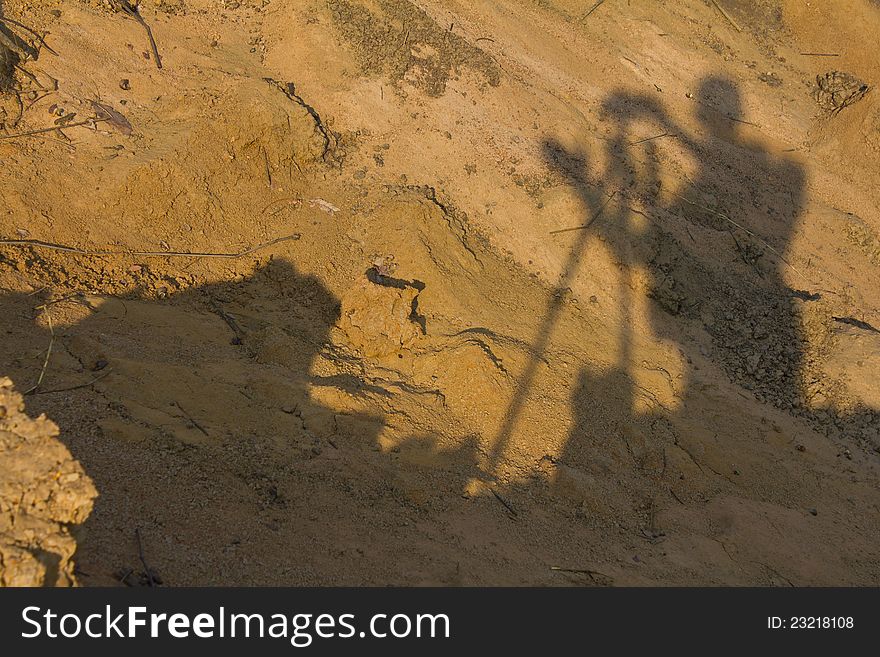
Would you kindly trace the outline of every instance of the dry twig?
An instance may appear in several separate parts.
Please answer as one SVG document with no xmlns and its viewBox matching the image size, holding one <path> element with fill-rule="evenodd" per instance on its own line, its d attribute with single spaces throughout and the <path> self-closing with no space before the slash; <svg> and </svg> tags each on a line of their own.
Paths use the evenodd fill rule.
<svg viewBox="0 0 880 657">
<path fill-rule="evenodd" d="M 44 379 L 52 352 L 55 340 L 55 334 L 51 314 L 46 306 L 41 306 L 46 315 L 50 333 L 50 340 L 46 352 L 41 371 L 36 384 L 22 394 L 26 395 L 35 394 Z"/>
<path fill-rule="evenodd" d="M 606 574 L 596 570 L 581 568 L 568 568 L 556 566 L 550 566 L 550 571 L 568 574 L 583 575 L 588 576 L 593 583 L 600 586 L 613 584 L 614 580 L 613 578 Z"/>
<path fill-rule="evenodd" d="M 41 35 L 29 27 L 17 21 L 5 16 L 0 16 L 0 22 L 3 22 L 11 24 L 21 28 L 25 30 L 31 34 L 39 41 L 40 45 L 53 55 L 58 56 L 58 53 L 49 46 L 45 41 L 45 37 L 48 33 Z"/>
<path fill-rule="evenodd" d="M 40 134 L 69 128 L 95 124 L 99 122 L 110 120 L 106 118 L 95 118 L 64 125 L 58 125 L 46 128 L 39 129 L 8 135 L 0 135 L 0 140 L 4 140 Z"/>
<path fill-rule="evenodd" d="M 41 394 L 50 394 L 73 391 L 76 390 L 89 387 L 95 383 L 109 375 L 113 371 L 112 368 L 108 368 L 108 369 L 92 379 L 88 382 L 68 387 L 39 391 L 31 393 L 36 395 Z"/>
<path fill-rule="evenodd" d="M 209 435 L 208 431 L 191 416 L 180 404 L 181 403 L 174 401 L 176 402 L 172 402 L 181 412 L 186 419 L 197 429 L 204 435 L 207 437 Z"/>
<path fill-rule="evenodd" d="M 604 574 L 599 571 L 588 569 L 581 569 L 567 568 L 556 566 L 550 566 L 550 570 L 556 572 L 570 573 L 579 574 L 586 574 L 591 576 L 598 575 L 612 580 L 609 576 Z"/>
<path fill-rule="evenodd" d="M 596 214 L 591 218 L 589 222 L 583 225 L 579 226 L 554 230 L 549 232 L 552 235 L 567 232 L 588 229 L 599 217 L 604 211 L 607 205 L 614 199 L 618 191 L 614 191 L 606 200 Z"/>
<path fill-rule="evenodd" d="M 743 32 L 741 28 L 727 11 L 715 0 L 711 0 L 713 4 L 730 24 L 739 32 Z"/>
<path fill-rule="evenodd" d="M 629 145 L 636 145 L 661 138 L 669 136 L 675 136 L 666 131 L 665 131 L 663 133 L 654 136 L 641 139 L 635 141 L 629 142 Z"/>
<path fill-rule="evenodd" d="M 582 18 L 581 20 L 583 20 L 590 16 L 593 12 L 601 6 L 606 0 L 598 0 L 591 8 Z"/>
<path fill-rule="evenodd" d="M 83 255 L 94 255 L 98 256 L 113 255 L 145 257 L 183 257 L 206 258 L 235 259 L 240 258 L 282 242 L 299 240 L 301 235 L 297 233 L 280 237 L 257 245 L 237 253 L 186 252 L 172 251 L 138 251 L 116 250 L 89 250 L 40 240 L 20 239 L 0 239 L 0 245 L 21 246 L 26 247 L 41 248 Z"/>
<path fill-rule="evenodd" d="M 139 558 L 144 568 L 149 587 L 156 587 L 156 582 L 152 570 L 148 565 L 145 559 L 141 537 L 140 529 L 136 528 L 135 532 L 137 541 Z"/>
<path fill-rule="evenodd" d="M 493 495 L 509 512 L 514 517 L 518 516 L 518 513 L 512 505 L 501 495 L 493 488 L 490 489 Z"/>
<path fill-rule="evenodd" d="M 127 0 L 117 0 L 117 1 L 123 12 L 140 24 L 147 34 L 154 59 L 158 69 L 162 69 L 162 63 L 153 34 L 151 28 L 141 16 L 136 6 L 134 6 Z"/>
</svg>

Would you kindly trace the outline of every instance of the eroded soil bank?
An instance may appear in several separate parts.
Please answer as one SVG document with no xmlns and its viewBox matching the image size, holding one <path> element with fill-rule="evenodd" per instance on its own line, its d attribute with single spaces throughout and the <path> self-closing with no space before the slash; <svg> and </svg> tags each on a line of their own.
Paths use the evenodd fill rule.
<svg viewBox="0 0 880 657">
<path fill-rule="evenodd" d="M 0 472 L 0 582 L 15 583 L 5 545 L 15 545 L 28 578 L 87 585 L 192 584 L 616 585 L 649 584 L 816 585 L 879 584 L 880 312 L 880 107 L 876 50 L 880 8 L 868 0 L 811 3 L 702 0 L 585 3 L 565 0 L 470 2 L 451 0 L 144 0 L 139 12 L 154 34 L 161 69 L 142 26 L 110 2 L 2 0 L 0 56 L 0 374 L 11 378 L 31 417 L 47 415 L 23 441 L 51 445 L 46 489 L 12 509 L 13 468 Z M 39 527 L 54 539 L 26 538 L 22 517 L 72 492 L 80 492 Z M 140 562 L 136 529 L 151 572 Z"/>
</svg>

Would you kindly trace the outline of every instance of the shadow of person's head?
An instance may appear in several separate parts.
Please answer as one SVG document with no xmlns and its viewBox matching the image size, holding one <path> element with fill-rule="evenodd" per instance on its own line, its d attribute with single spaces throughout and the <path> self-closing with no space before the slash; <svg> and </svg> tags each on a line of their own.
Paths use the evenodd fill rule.
<svg viewBox="0 0 880 657">
<path fill-rule="evenodd" d="M 743 121 L 743 109 L 741 95 L 737 86 L 730 78 L 722 75 L 710 75 L 703 79 L 700 84 L 697 95 L 697 117 L 701 124 L 714 136 L 729 141 L 736 138 L 738 122 Z"/>
<path fill-rule="evenodd" d="M 133 267 L 130 258 L 106 260 L 106 275 L 97 291 L 79 295 L 93 262 L 62 259 L 68 288 L 28 291 L 0 255 L 0 327 L 5 341 L 0 353 L 0 373 L 11 377 L 20 391 L 33 390 L 26 398 L 30 414 L 46 413 L 62 427 L 61 439 L 100 492 L 75 558 L 93 578 L 85 582 L 114 583 L 113 568 L 132 562 L 134 547 L 129 538 L 132 527 L 144 526 L 152 560 L 168 583 L 189 581 L 191 564 L 181 555 L 179 536 L 218 571 L 224 566 L 231 581 L 255 581 L 265 573 L 261 565 L 233 564 L 230 550 L 256 536 L 265 542 L 280 534 L 289 545 L 299 539 L 299 525 L 288 523 L 286 506 L 316 494 L 307 472 L 310 462 L 375 443 L 383 419 L 348 406 L 342 409 L 327 400 L 357 395 L 359 381 L 321 381 L 325 395 L 315 395 L 311 365 L 318 360 L 340 315 L 340 301 L 323 281 L 282 258 L 208 269 L 215 280 L 198 284 L 176 263 L 150 259 Z M 345 496 L 331 493 L 325 499 L 338 523 L 362 530 L 363 509 L 353 508 Z M 281 570 L 283 555 L 278 551 L 276 567 Z M 46 272 L 35 267 L 33 277 Z M 115 285 L 126 280 L 125 291 Z"/>
<path fill-rule="evenodd" d="M 6 310 L 4 322 L 9 348 L 0 358 L 0 371 L 8 374 L 26 391 L 33 383 L 49 338 L 63 342 L 65 348 L 50 359 L 39 390 L 43 391 L 78 383 L 97 362 L 141 360 L 145 370 L 167 373 L 170 366 L 211 362 L 220 359 L 255 358 L 287 367 L 297 380 L 308 381 L 310 366 L 330 339 L 330 333 L 340 316 L 340 301 L 319 278 L 302 272 L 290 261 L 275 258 L 255 266 L 250 273 L 199 285 L 187 284 L 185 276 L 169 275 L 151 263 L 131 267 L 121 263 L 111 278 L 131 285 L 126 292 L 84 294 L 76 291 L 49 293 L 0 292 L 0 302 Z M 47 316 L 54 321 L 53 336 L 47 326 Z M 63 359 L 64 354 L 74 355 L 73 361 Z M 23 358 L 20 354 L 33 354 L 33 358 Z"/>
</svg>

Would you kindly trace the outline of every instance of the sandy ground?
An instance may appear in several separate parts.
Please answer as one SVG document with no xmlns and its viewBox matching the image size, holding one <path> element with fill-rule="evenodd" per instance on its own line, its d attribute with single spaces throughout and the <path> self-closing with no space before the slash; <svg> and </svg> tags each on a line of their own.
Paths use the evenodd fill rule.
<svg viewBox="0 0 880 657">
<path fill-rule="evenodd" d="M 880 113 L 879 6 L 870 0 L 797 1 L 703 0 L 609 0 L 599 4 L 569 0 L 144 0 L 140 13 L 155 35 L 161 69 L 138 22 L 98 0 L 2 0 L 1 14 L 45 35 L 45 45 L 14 23 L 4 32 L 17 53 L 0 100 L 0 371 L 24 393 L 29 415 L 47 414 L 99 493 L 78 538 L 76 579 L 88 586 L 144 583 L 135 530 L 140 529 L 146 560 L 164 584 L 559 585 L 877 585 L 880 581 L 880 378 Z"/>
</svg>

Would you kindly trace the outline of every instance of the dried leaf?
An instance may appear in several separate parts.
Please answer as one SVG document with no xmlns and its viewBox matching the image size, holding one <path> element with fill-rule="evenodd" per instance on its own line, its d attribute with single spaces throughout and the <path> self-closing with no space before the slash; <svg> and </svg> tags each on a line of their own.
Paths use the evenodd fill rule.
<svg viewBox="0 0 880 657">
<path fill-rule="evenodd" d="M 91 104 L 96 113 L 110 125 L 124 135 L 129 135 L 133 132 L 133 127 L 126 117 L 110 106 L 100 102 L 92 100 Z"/>
</svg>

